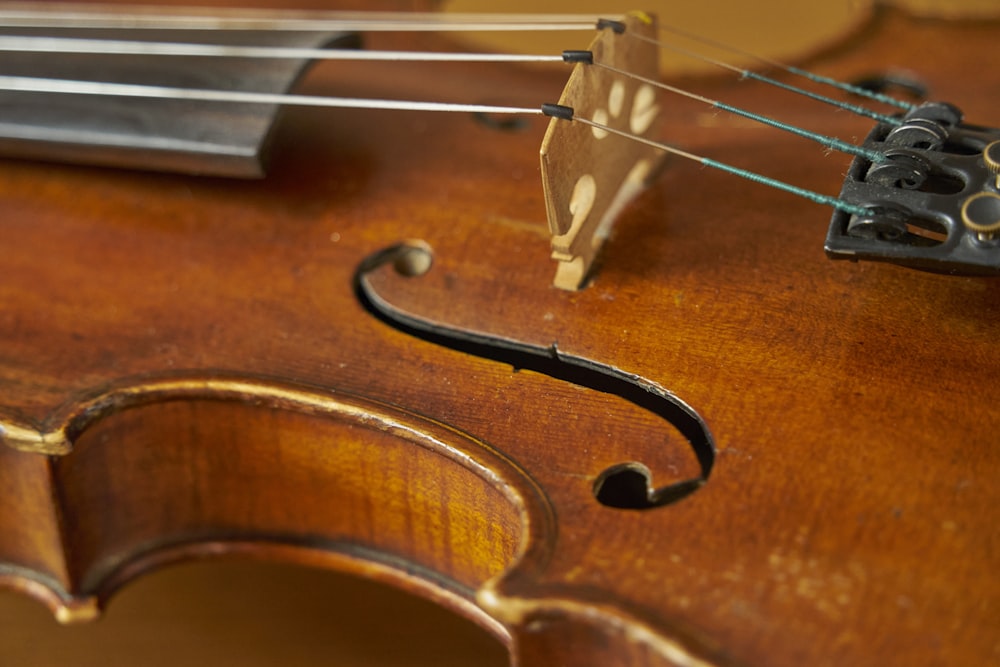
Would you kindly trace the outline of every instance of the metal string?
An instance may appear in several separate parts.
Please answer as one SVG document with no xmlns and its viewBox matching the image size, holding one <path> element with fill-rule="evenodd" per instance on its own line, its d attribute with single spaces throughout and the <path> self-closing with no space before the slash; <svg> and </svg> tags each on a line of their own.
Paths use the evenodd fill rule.
<svg viewBox="0 0 1000 667">
<path fill-rule="evenodd" d="M 158 28 L 163 27 L 181 27 L 211 30 L 238 29 L 317 29 L 328 27 L 340 30 L 382 30 L 576 29 L 591 29 L 599 21 L 587 16 L 488 14 L 438 15 L 434 14 L 234 11 L 182 16 L 140 11 L 125 14 L 70 11 L 59 12 L 41 11 L 23 5 L 0 9 L 0 26 L 45 26 Z M 561 57 L 548 55 L 430 53 L 344 50 L 184 43 L 27 36 L 0 36 L 0 52 L 94 53 L 120 55 L 150 55 L 317 59 L 326 60 L 493 62 L 557 62 Z M 899 125 L 901 121 L 893 117 L 807 91 L 742 68 L 642 35 L 633 35 L 639 39 L 730 70 L 739 74 L 888 124 Z M 857 148 L 848 143 L 702 98 L 717 107 L 809 138 L 834 149 L 856 154 Z M 665 28 L 669 32 L 718 46 L 714 42 L 674 28 Z M 679 89 L 664 87 L 675 92 Z"/>
<path fill-rule="evenodd" d="M 562 55 L 430 52 L 255 46 L 153 41 L 23 36 L 0 36 L 0 52 L 97 54 L 102 55 L 138 55 L 161 56 L 291 59 L 375 61 L 474 62 L 564 62 Z"/>
<path fill-rule="evenodd" d="M 892 116 L 874 111 L 865 107 L 845 102 L 798 87 L 778 80 L 681 47 L 652 38 L 632 33 L 627 33 L 636 39 L 656 45 L 660 49 L 669 50 L 728 70 L 738 74 L 743 78 L 756 80 L 776 87 L 840 109 L 890 125 L 897 126 L 902 124 L 901 120 Z"/>
<path fill-rule="evenodd" d="M 855 156 L 859 156 L 874 162 L 884 161 L 884 156 L 880 153 L 842 140 L 838 138 L 818 133 L 759 114 L 672 86 L 668 84 L 635 74 L 604 63 L 594 61 L 594 65 L 615 73 L 691 99 L 699 101 L 726 112 L 746 118 L 762 124 L 770 126 L 816 142 L 825 147 Z"/>
<path fill-rule="evenodd" d="M 562 62 L 565 57 L 556 55 L 525 55 L 344 50 L 175 43 L 65 38 L 0 37 L 0 51 L 30 51 L 72 53 L 98 53 L 121 55 L 217 56 L 240 57 L 316 58 L 403 61 L 445 61 Z M 170 97 L 204 101 L 220 101 L 360 108 L 366 102 L 379 109 L 476 111 L 498 113 L 526 113 L 522 107 L 519 111 L 500 111 L 498 106 L 440 104 L 428 102 L 412 102 L 290 95 L 286 94 L 262 94 L 238 91 L 214 91 L 153 86 L 21 77 L 0 77 L 0 89 L 34 92 L 163 98 Z M 883 159 L 881 154 L 823 134 L 817 133 L 709 98 L 602 63 L 593 63 L 602 68 L 705 103 L 724 111 L 812 140 L 826 147 L 877 162 Z"/>
<path fill-rule="evenodd" d="M 571 119 L 592 127 L 647 145 L 656 149 L 688 159 L 709 167 L 740 177 L 755 183 L 764 185 L 799 196 L 820 204 L 826 205 L 853 215 L 861 217 L 870 215 L 871 211 L 865 207 L 856 205 L 844 200 L 793 185 L 761 174 L 737 167 L 686 151 L 673 146 L 614 128 L 592 120 L 578 117 L 574 114 Z"/>
<path fill-rule="evenodd" d="M 546 115 L 543 107 L 533 108 L 352 98 L 345 98 L 181 88 L 135 84 L 124 84 L 22 77 L 0 76 L 0 89 L 18 91 L 136 97 L 166 99 L 183 99 L 216 102 L 258 103 L 339 108 L 493 113 Z M 570 118 L 616 135 L 625 137 L 751 181 L 791 193 L 854 215 L 868 215 L 868 210 L 839 199 L 808 190 L 759 174 L 687 152 L 669 145 L 625 132 L 588 119 L 580 118 L 574 115 Z"/>
<path fill-rule="evenodd" d="M 58 37 L 17 36 L 0 36 L 0 52 L 80 53 L 85 54 L 221 57 L 377 61 L 474 62 L 562 62 L 565 57 L 558 55 L 499 54 L 491 53 L 453 53 L 283 47 L 233 45 Z M 877 162 L 883 159 L 881 154 L 826 135 L 814 132 L 702 96 L 664 83 L 639 76 L 604 63 L 593 63 L 619 75 L 636 79 L 670 92 L 703 102 L 721 110 L 809 139 L 829 148 Z"/>
<path fill-rule="evenodd" d="M 84 11 L 58 4 L 54 9 L 40 10 L 28 3 L 6 5 L 0 11 L 0 27 L 128 28 L 133 29 L 340 31 L 474 31 L 591 30 L 598 19 L 596 15 L 526 14 L 446 14 L 391 12 L 328 12 L 248 10 L 189 10 L 187 15 L 163 14 L 161 9 L 132 9 L 123 14 L 120 7 L 95 5 Z M 905 109 L 911 109 L 912 105 L 884 95 L 757 56 L 674 27 L 666 26 L 659 30 L 751 57 L 808 79 Z M 809 92 L 748 70 L 739 68 L 659 41 L 637 36 L 669 49 L 733 70 L 745 78 L 755 79 L 871 118 L 880 122 L 898 125 L 899 121 L 890 116 Z M 119 44 L 111 53 L 148 54 L 149 50 L 139 51 L 135 44 Z M 279 55 L 251 57 L 305 57 L 335 59 L 336 55 Z M 49 49 L 61 52 L 84 53 L 68 43 Z M 516 62 L 523 61 L 513 56 L 492 58 L 499 61 Z M 184 55 L 194 55 L 197 48 L 188 46 L 179 52 Z M 44 50 L 40 47 L 9 48 L 0 50 Z M 196 55 L 216 55 L 206 49 Z M 366 59 L 381 59 L 374 55 Z"/>
<path fill-rule="evenodd" d="M 658 25 L 660 32 L 667 32 L 716 48 L 749 58 L 765 64 L 805 78 L 813 82 L 832 87 L 907 111 L 912 110 L 917 105 L 872 90 L 818 74 L 740 49 L 724 43 L 671 26 Z"/>
<path fill-rule="evenodd" d="M 586 125 L 639 142 L 709 167 L 858 216 L 871 214 L 867 208 L 718 161 L 576 116 L 572 109 L 561 108 L 570 115 L 549 113 L 553 105 L 529 107 L 336 97 L 205 89 L 17 76 L 0 76 L 0 90 L 42 93 L 193 100 L 199 101 L 366 109 L 547 115 L 566 120 L 577 120 Z M 0 12 L 0 25 L 63 25 L 75 27 L 176 27 L 210 29 L 250 29 L 323 30 L 323 21 L 336 22 L 325 27 L 341 30 L 428 30 L 527 29 L 594 29 L 594 18 L 584 23 L 552 22 L 525 22 L 525 17 L 507 18 L 505 22 L 482 22 L 483 16 L 470 15 L 446 22 L 425 14 L 415 23 L 397 16 L 373 22 L 369 15 L 345 21 L 343 15 L 305 18 L 284 14 L 249 17 L 245 15 L 176 17 L 147 14 L 99 18 L 95 23 L 93 14 L 52 14 L 25 10 Z M 264 58 L 512 62 L 573 62 L 564 56 L 528 56 L 504 54 L 435 53 L 343 50 L 68 38 L 23 37 L 0 37 L 0 52 L 100 53 L 118 55 L 206 56 Z M 813 140 L 824 146 L 876 162 L 884 158 L 879 153 L 643 77 L 603 63 L 593 63 L 605 69 L 705 103 L 719 109 Z M 743 77 L 756 79 L 883 122 L 899 124 L 897 119 L 822 96 L 651 38 L 633 34 L 640 39 L 737 72 Z"/>
<path fill-rule="evenodd" d="M 107 5 L 93 5 L 82 11 L 71 5 L 56 5 L 54 9 L 40 10 L 30 2 L 0 7 L 0 27 L 161 30 L 252 31 L 291 31 L 314 32 L 339 31 L 374 32 L 383 31 L 403 32 L 488 31 L 592 31 L 599 16 L 583 14 L 453 14 L 393 12 L 325 12 L 210 9 L 201 11 L 189 7 L 184 15 L 159 13 L 156 9 L 146 10 L 133 7 L 124 13 L 121 6 Z"/>
<path fill-rule="evenodd" d="M 397 100 L 336 97 L 243 91 L 218 90 L 165 86 L 13 76 L 0 76 L 0 90 L 24 92 L 162 99 L 178 99 L 211 102 L 266 104 L 336 108 L 423 111 L 439 111 L 510 114 L 542 114 L 541 108 Z"/>
</svg>

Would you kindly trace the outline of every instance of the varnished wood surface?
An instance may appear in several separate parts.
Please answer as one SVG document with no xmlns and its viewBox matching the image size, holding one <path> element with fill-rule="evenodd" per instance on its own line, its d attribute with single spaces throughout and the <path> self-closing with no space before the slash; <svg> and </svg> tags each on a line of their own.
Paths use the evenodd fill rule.
<svg viewBox="0 0 1000 667">
<path fill-rule="evenodd" d="M 0 555 L 5 583 L 37 595 L 68 618 L 84 618 L 121 586 L 148 569 L 187 558 L 243 555 L 339 569 L 397 584 L 465 614 L 497 637 L 522 664 L 723 665 L 986 665 L 997 662 L 998 536 L 995 526 L 998 414 L 985 399 L 999 390 L 994 339 L 1000 306 L 994 281 L 917 274 L 889 266 L 831 263 L 821 253 L 828 211 L 674 161 L 622 217 L 592 287 L 574 295 L 553 290 L 536 164 L 541 121 L 507 134 L 469 118 L 353 112 L 330 115 L 298 110 L 276 136 L 274 175 L 260 184 L 10 162 L 0 164 L 4 232 L 12 247 L 0 293 L 2 417 L 8 446 L 0 450 Z M 435 250 L 432 272 L 411 280 L 383 271 L 375 286 L 397 308 L 441 324 L 549 346 L 636 374 L 673 392 L 701 415 L 719 445 L 715 471 L 704 488 L 676 505 L 640 513 L 602 507 L 593 498 L 593 482 L 611 464 L 640 460 L 658 483 L 692 477 L 697 467 L 686 440 L 653 415 L 617 397 L 424 342 L 376 319 L 355 298 L 353 274 L 365 257 L 406 239 L 421 239 Z M 987 70 L 959 76 L 996 41 L 997 24 L 938 24 L 890 14 L 813 65 L 845 79 L 893 64 L 919 69 L 936 96 L 960 104 L 972 120 L 993 120 L 1000 86 Z M 847 160 L 679 102 L 667 108 L 663 132 L 697 151 L 826 192 L 836 191 Z M 527 69 L 447 67 L 432 82 L 406 66 L 391 69 L 393 95 L 495 99 L 499 90 L 533 102 L 558 96 L 560 77 Z M 306 80 L 306 90 L 384 96 L 385 71 L 325 67 Z M 781 98 L 787 119 L 848 137 L 865 135 L 867 122 Z M 696 84 L 702 92 L 751 106 L 771 103 L 759 85 L 714 79 Z"/>
</svg>

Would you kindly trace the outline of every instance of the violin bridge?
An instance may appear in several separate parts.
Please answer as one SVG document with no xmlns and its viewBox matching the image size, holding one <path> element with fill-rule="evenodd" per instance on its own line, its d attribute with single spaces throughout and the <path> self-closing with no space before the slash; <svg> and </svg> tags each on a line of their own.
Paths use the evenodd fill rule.
<svg viewBox="0 0 1000 667">
<path fill-rule="evenodd" d="M 553 285 L 564 290 L 579 290 L 588 278 L 600 249 L 619 213 L 641 190 L 661 154 L 647 145 L 583 123 L 553 118 L 548 126 L 541 148 L 541 170 L 553 258 L 559 262 Z M 652 131 L 659 112 L 659 102 L 656 88 L 635 78 L 619 75 L 607 69 L 586 63 L 577 63 L 558 103 L 573 109 L 575 117 L 588 119 L 628 134 L 645 137 Z M 590 46 L 594 62 L 604 63 L 647 79 L 658 79 L 658 53 L 653 43 L 629 37 L 628 32 L 655 37 L 655 20 L 644 14 L 634 13 L 622 20 L 626 30 L 620 33 L 612 27 L 603 28 Z"/>
</svg>

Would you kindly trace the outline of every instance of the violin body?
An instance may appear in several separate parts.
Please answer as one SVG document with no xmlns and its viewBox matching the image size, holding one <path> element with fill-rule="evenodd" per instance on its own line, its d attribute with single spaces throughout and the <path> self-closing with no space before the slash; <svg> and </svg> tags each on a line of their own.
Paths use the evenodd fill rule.
<svg viewBox="0 0 1000 667">
<path fill-rule="evenodd" d="M 389 582 L 455 609 L 502 639 L 517 665 L 987 665 L 1000 661 L 1000 532 L 996 527 L 1000 377 L 997 351 L 1000 293 L 990 278 L 943 276 L 874 263 L 830 262 L 822 254 L 827 209 L 672 158 L 621 215 L 589 286 L 575 293 L 554 289 L 537 163 L 544 118 L 515 128 L 449 114 L 291 109 L 273 136 L 271 175 L 257 182 L 8 160 L 0 162 L 0 221 L 6 253 L 0 301 L 0 582 L 41 599 L 64 621 L 91 619 L 118 588 L 151 569 L 184 559 L 241 556 L 334 568 Z M 967 68 L 996 44 L 1000 24 L 920 21 L 886 10 L 864 32 L 810 64 L 844 80 L 896 65 L 918 71 L 936 98 L 956 103 L 973 123 L 995 120 L 1000 84 L 990 68 Z M 849 160 L 680 102 L 664 106 L 661 134 L 689 149 L 819 191 L 836 192 Z M 304 91 L 362 97 L 494 99 L 500 89 L 531 101 L 558 99 L 560 73 L 493 65 L 443 65 L 434 79 L 399 64 L 388 83 L 372 65 L 316 67 L 301 85 Z M 655 489 L 700 480 L 682 495 L 642 509 L 599 502 L 599 485 L 621 469 L 641 473 Z M 848 138 L 867 135 L 867 121 L 782 97 L 783 117 Z M 691 86 L 743 106 L 765 105 L 771 94 L 761 83 L 711 77 Z M 550 350 L 555 370 L 476 353 L 482 339 L 508 351 L 521 345 Z M 417 271 L 370 259 L 402 243 L 428 250 L 433 262 Z M 663 399 L 660 412 L 616 389 L 621 378 Z M 440 46 L 438 36 L 408 37 L 405 46 Z M 558 371 L 579 359 L 588 373 Z M 442 344 L 443 332 L 459 332 L 457 345 Z M 375 40 L 400 49 L 397 37 Z"/>
</svg>

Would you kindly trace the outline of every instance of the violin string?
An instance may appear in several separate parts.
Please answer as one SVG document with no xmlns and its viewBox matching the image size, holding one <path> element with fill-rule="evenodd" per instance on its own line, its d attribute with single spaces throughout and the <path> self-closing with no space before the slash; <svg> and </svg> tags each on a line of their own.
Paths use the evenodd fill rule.
<svg viewBox="0 0 1000 667">
<path fill-rule="evenodd" d="M 88 54 L 93 55 L 136 55 L 288 59 L 378 61 L 467 62 L 563 62 L 563 55 L 550 55 L 499 53 L 464 53 L 311 48 L 235 45 L 218 44 L 58 37 L 0 36 L 0 52 Z"/>
<path fill-rule="evenodd" d="M 134 40 L 92 39 L 62 37 L 0 36 L 0 52 L 69 53 L 111 55 L 140 55 L 333 60 L 412 62 L 564 62 L 564 55 L 426 52 L 227 45 L 196 43 L 156 42 Z M 812 140 L 828 148 L 868 159 L 874 162 L 882 161 L 881 154 L 823 134 L 813 132 L 660 82 L 636 75 L 603 63 L 594 64 L 621 75 L 636 79 L 670 92 L 703 102 L 721 110 Z"/>
<path fill-rule="evenodd" d="M 439 62 L 479 62 L 532 63 L 565 61 L 561 55 L 497 53 L 458 53 L 283 47 L 106 39 L 92 39 L 68 37 L 0 36 L 0 52 L 65 53 L 117 55 L 184 56 L 329 60 Z M 871 152 L 835 138 L 816 133 L 694 94 L 666 84 L 646 80 L 662 89 L 702 101 L 715 107 L 807 138 L 832 149 L 878 161 L 881 157 Z M 899 121 L 879 116 L 877 120 Z M 620 74 L 635 76 L 621 70 L 615 70 Z M 727 67 L 726 63 L 715 63 Z"/>
<path fill-rule="evenodd" d="M 423 14 L 311 13 L 307 19 L 302 13 L 280 12 L 214 14 L 210 16 L 184 16 L 151 14 L 97 15 L 92 11 L 64 13 L 26 9 L 22 7 L 0 10 L 0 25 L 54 24 L 63 25 L 64 20 L 77 27 L 107 27 L 112 25 L 133 27 L 186 26 L 198 25 L 206 29 L 257 26 L 262 22 L 291 29 L 307 21 L 314 31 L 318 23 L 334 21 L 340 30 L 356 29 L 360 30 L 389 29 L 403 25 L 410 29 L 483 29 L 501 26 L 534 29 L 543 26 L 564 29 L 593 29 L 597 19 L 575 15 L 582 23 L 568 22 L 560 15 L 541 15 L 482 14 L 443 15 Z M 558 62 L 561 57 L 550 55 L 497 54 L 460 54 L 347 50 L 183 43 L 62 37 L 0 36 L 0 52 L 80 53 L 114 55 L 153 55 L 312 59 L 325 60 L 492 62 Z M 901 121 L 890 116 L 816 94 L 683 48 L 641 35 L 632 36 L 661 48 L 674 51 L 738 73 L 741 77 L 755 79 L 888 124 L 899 125 Z M 830 148 L 850 153 L 859 149 L 850 144 L 742 111 L 715 103 L 717 107 L 813 139 Z M 665 30 L 714 45 L 711 41 L 674 28 Z"/>
<path fill-rule="evenodd" d="M 708 46 L 742 56 L 804 78 L 818 84 L 830 86 L 846 92 L 860 96 L 907 111 L 912 110 L 916 105 L 873 90 L 821 75 L 745 50 L 679 28 L 675 26 L 658 25 L 659 31 L 673 34 Z"/>
<path fill-rule="evenodd" d="M 537 108 L 361 98 L 328 97 L 247 91 L 233 91 L 32 77 L 0 76 L 0 90 L 24 92 L 195 100 L 199 101 L 265 104 L 281 104 L 335 108 L 361 108 L 421 111 L 445 111 L 512 114 L 541 113 Z M 884 158 L 881 154 L 826 135 L 820 134 L 727 104 L 599 62 L 593 64 L 619 75 L 630 77 L 665 90 L 697 100 L 724 111 L 809 139 L 829 148 L 877 162 Z M 367 59 L 394 60 L 492 60 L 494 55 L 504 58 L 504 54 L 465 54 L 402 52 L 367 52 L 355 50 L 344 50 L 345 57 L 367 53 L 372 55 Z M 194 45 L 154 43 L 157 47 L 155 55 L 202 55 L 201 46 L 209 49 L 203 52 L 219 55 L 230 47 L 219 47 L 223 51 L 215 51 L 215 45 Z M 342 53 L 337 50 L 311 49 L 278 49 L 288 57 L 300 57 L 302 52 Z M 271 53 L 272 47 L 234 47 L 245 50 L 243 57 L 257 57 L 249 54 Z M 563 62 L 568 58 L 565 54 L 560 56 L 529 56 L 532 61 Z M 121 54 L 135 45 L 144 46 L 145 42 L 111 42 L 122 46 Z M 70 40 L 71 46 L 86 49 L 90 40 Z M 172 46 L 193 46 L 193 51 L 173 51 Z M 20 49 L 17 42 L 5 43 L 15 50 Z M 0 37 L 0 52 L 4 49 L 4 39 Z M 45 48 L 44 40 L 35 44 L 40 48 Z M 232 55 L 241 55 L 239 49 Z"/>
<path fill-rule="evenodd" d="M 205 89 L 17 76 L 0 76 L 0 90 L 10 91 L 240 103 L 364 109 L 546 115 L 566 120 L 575 120 L 608 133 L 618 135 L 750 181 L 784 191 L 859 217 L 871 214 L 867 208 L 659 142 L 626 132 L 593 120 L 576 116 L 572 109 L 555 105 L 531 107 L 338 97 Z M 0 51 L 21 51 L 125 55 L 220 56 L 261 58 L 346 59 L 353 55 L 368 60 L 560 61 L 575 62 L 565 56 L 522 56 L 507 54 L 462 54 L 312 49 L 71 38 L 1 37 Z M 883 156 L 833 137 L 819 134 L 607 65 L 594 63 L 617 74 L 632 77 L 662 89 L 709 104 L 714 107 L 818 142 L 827 147 L 879 162 Z M 739 73 L 742 77 L 756 79 L 880 121 L 899 123 L 897 119 L 806 91 L 659 40 L 629 33 L 662 49 L 673 50 Z M 464 30 L 493 29 L 500 25 L 516 29 L 551 29 L 593 29 L 596 22 L 593 18 L 582 24 L 560 23 L 521 23 L 523 16 L 508 23 L 481 23 L 470 19 L 442 22 L 430 19 L 416 29 L 437 30 Z M 204 29 L 261 29 L 261 20 L 288 29 L 320 30 L 315 19 L 306 20 L 308 27 L 297 28 L 304 19 L 283 15 L 279 17 L 195 17 Z M 180 24 L 170 20 L 178 17 L 145 15 L 117 17 L 121 21 L 99 27 L 191 27 L 190 17 L 181 17 Z M 363 25 L 343 21 L 340 15 L 333 30 L 414 29 L 414 22 L 401 23 L 387 18 L 377 23 L 366 17 Z M 38 16 L 51 17 L 46 13 L 13 13 L 0 11 L 0 25 L 41 20 Z M 82 27 L 78 15 L 69 17 L 71 27 Z M 552 108 L 563 109 L 564 113 L 551 113 Z M 84 22 L 84 27 L 98 27 Z"/>
<path fill-rule="evenodd" d="M 472 31 L 591 30 L 598 19 L 596 15 L 574 14 L 448 14 L 389 12 L 317 12 L 224 10 L 214 9 L 200 15 L 191 9 L 187 15 L 156 13 L 161 10 L 144 11 L 132 9 L 127 14 L 112 6 L 94 5 L 83 11 L 66 5 L 56 5 L 50 9 L 40 10 L 28 4 L 12 4 L 0 9 L 0 27 L 38 27 L 160 29 L 226 30 L 353 31 Z M 731 70 L 746 78 L 754 79 L 888 124 L 899 125 L 899 120 L 862 107 L 832 99 L 652 38 L 636 35 L 664 49 L 669 49 Z M 660 30 L 744 55 L 814 81 L 906 109 L 914 105 L 863 88 L 818 75 L 737 49 L 671 26 L 664 26 Z M 123 46 L 114 53 L 137 54 L 135 45 Z M 493 60 L 511 62 L 525 61 L 512 56 L 500 56 Z M 81 53 L 68 44 L 56 52 Z M 324 55 L 323 59 L 337 59 L 336 55 Z M 195 55 L 190 49 L 183 55 Z M 292 55 L 270 57 L 300 57 Z M 199 55 L 222 55 L 203 53 Z"/>
<path fill-rule="evenodd" d="M 614 128 L 596 121 L 576 116 L 572 109 L 558 105 L 543 105 L 539 107 L 513 107 L 489 105 L 331 97 L 180 88 L 137 84 L 121 84 L 25 77 L 0 76 L 0 90 L 171 99 L 181 99 L 220 102 L 279 104 L 335 108 L 423 111 L 545 115 L 568 120 L 574 120 L 603 131 L 620 136 L 742 178 L 751 182 L 764 185 L 861 217 L 870 215 L 869 209 L 846 201 L 686 151 L 682 149 Z M 553 107 L 569 113 L 552 112 Z"/>
<path fill-rule="evenodd" d="M 28 3 L 18 5 L 7 5 L 0 9 L 0 27 L 21 28 L 121 29 L 144 30 L 267 31 L 319 32 L 336 31 L 378 32 L 517 31 L 592 31 L 599 16 L 583 14 L 526 14 L 492 13 L 456 14 L 392 12 L 323 12 L 211 9 L 201 13 L 189 8 L 184 15 L 132 9 L 123 13 L 121 7 L 94 5 L 84 10 L 68 5 L 57 5 L 53 8 L 40 10 Z"/>
<path fill-rule="evenodd" d="M 219 90 L 138 84 L 131 84 L 36 77 L 0 76 L 0 90 L 6 91 L 157 99 L 256 104 L 270 104 L 317 107 L 417 111 L 435 111 L 510 114 L 542 114 L 541 108 L 474 104 L 301 95 L 282 93 L 265 93 L 250 91 Z"/>
<path fill-rule="evenodd" d="M 881 153 L 855 145 L 837 138 L 815 132 L 737 107 L 646 77 L 597 61 L 593 65 L 619 75 L 639 81 L 663 90 L 707 104 L 714 108 L 814 141 L 827 148 L 863 158 L 873 162 L 880 162 L 885 158 Z"/>
<path fill-rule="evenodd" d="M 617 129 L 593 120 L 576 116 L 572 109 L 558 105 L 543 105 L 539 107 L 516 107 L 510 106 L 336 97 L 183 88 L 140 84 L 127 84 L 32 77 L 0 76 L 0 90 L 24 92 L 71 94 L 217 102 L 288 105 L 333 108 L 508 114 L 544 115 L 569 120 L 575 120 L 590 126 L 699 163 L 706 166 L 843 211 L 851 215 L 864 216 L 870 215 L 869 209 L 845 201 L 683 150 L 676 147 Z M 553 108 L 565 110 L 569 113 L 552 112 Z"/>
<path fill-rule="evenodd" d="M 754 172 L 689 152 L 671 145 L 618 129 L 593 120 L 577 116 L 572 108 L 554 104 L 547 104 L 542 107 L 544 115 L 567 121 L 577 121 L 596 129 L 607 132 L 698 163 L 703 165 L 744 179 L 754 183 L 763 185 L 795 195 L 823 205 L 829 206 L 853 216 L 866 217 L 871 215 L 870 209 L 854 204 L 842 199 L 820 193 Z"/>
<path fill-rule="evenodd" d="M 874 111 L 865 107 L 837 100 L 778 80 L 731 64 L 691 50 L 643 35 L 627 32 L 633 38 L 650 43 L 664 50 L 669 50 L 680 54 L 739 74 L 741 78 L 756 80 L 766 84 L 840 109 L 890 125 L 897 126 L 902 124 L 901 120 L 892 116 Z"/>
</svg>

